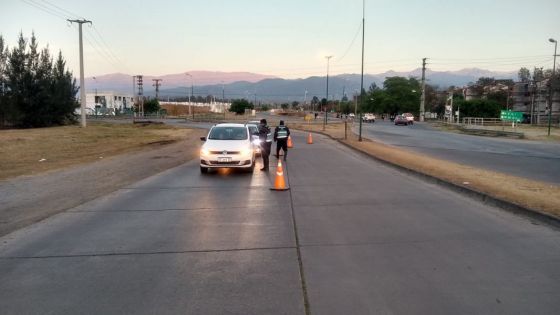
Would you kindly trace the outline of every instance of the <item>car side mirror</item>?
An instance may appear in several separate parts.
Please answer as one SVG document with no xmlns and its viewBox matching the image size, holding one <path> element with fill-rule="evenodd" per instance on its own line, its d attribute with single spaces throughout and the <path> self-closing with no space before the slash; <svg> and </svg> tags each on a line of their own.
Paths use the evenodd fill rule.
<svg viewBox="0 0 560 315">
<path fill-rule="evenodd" d="M 206 141 L 207 140 L 206 137 L 200 137 L 201 142 L 202 141 Z"/>
</svg>

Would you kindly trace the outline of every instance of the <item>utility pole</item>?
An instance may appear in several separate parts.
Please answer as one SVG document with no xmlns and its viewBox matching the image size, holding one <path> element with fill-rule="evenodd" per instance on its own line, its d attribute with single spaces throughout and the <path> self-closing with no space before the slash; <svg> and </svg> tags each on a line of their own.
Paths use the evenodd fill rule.
<svg viewBox="0 0 560 315">
<path fill-rule="evenodd" d="M 152 81 L 156 82 L 152 85 L 155 86 L 156 101 L 157 100 L 159 100 L 159 88 L 161 85 L 161 83 L 159 83 L 163 80 L 161 79 L 152 79 Z"/>
<path fill-rule="evenodd" d="M 553 105 L 552 98 L 553 94 L 552 85 L 555 75 L 556 62 L 557 50 L 557 40 L 550 38 L 549 41 L 550 42 L 555 44 L 555 46 L 553 58 L 553 67 L 552 74 L 550 78 L 548 83 L 549 87 L 549 96 L 548 117 L 548 136 L 550 136 L 551 130 L 551 125 L 552 105 Z"/>
<path fill-rule="evenodd" d="M 81 126 L 85 128 L 86 126 L 86 104 L 85 85 L 84 73 L 83 50 L 82 28 L 82 24 L 87 23 L 92 24 L 92 22 L 84 19 L 80 20 L 72 20 L 68 19 L 67 21 L 71 23 L 78 23 L 79 27 L 79 43 L 80 65 L 80 87 L 81 109 Z"/>
<path fill-rule="evenodd" d="M 324 113 L 325 115 L 323 127 L 323 131 L 325 130 L 327 122 L 327 111 L 328 101 L 329 77 L 329 67 L 330 59 L 334 56 L 330 55 L 329 56 L 325 56 L 325 57 L 327 60 L 327 68 L 326 87 L 326 96 L 325 113 Z"/>
<path fill-rule="evenodd" d="M 139 111 L 139 116 L 142 117 L 144 116 L 144 108 L 143 89 L 143 75 L 138 75 L 136 76 L 137 80 L 137 91 L 138 95 Z"/>
<path fill-rule="evenodd" d="M 362 28 L 362 50 L 361 77 L 360 98 L 360 105 L 359 126 L 359 137 L 358 141 L 362 142 L 362 119 L 363 97 L 363 87 L 364 65 L 364 52 L 365 30 L 365 0 L 363 0 L 363 7 Z"/>
<path fill-rule="evenodd" d="M 422 123 L 424 121 L 425 117 L 425 77 L 426 63 L 426 59 L 428 58 L 423 58 L 422 61 L 422 79 L 421 83 L 422 85 L 422 89 L 420 107 L 420 115 L 419 119 Z"/>
</svg>

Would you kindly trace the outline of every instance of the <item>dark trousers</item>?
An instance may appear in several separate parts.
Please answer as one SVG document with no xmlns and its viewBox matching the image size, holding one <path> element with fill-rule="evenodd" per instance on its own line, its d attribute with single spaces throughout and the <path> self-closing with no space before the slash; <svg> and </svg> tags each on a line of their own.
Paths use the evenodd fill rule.
<svg viewBox="0 0 560 315">
<path fill-rule="evenodd" d="M 263 168 L 268 169 L 269 167 L 269 157 L 272 143 L 270 142 L 263 142 L 265 143 L 261 143 L 261 155 L 263 162 Z"/>
<path fill-rule="evenodd" d="M 282 149 L 284 153 L 284 157 L 286 160 L 288 149 L 287 142 L 287 138 L 283 138 L 281 139 L 277 139 L 276 152 L 276 157 L 279 158 L 279 154 L 281 148 Z"/>
</svg>

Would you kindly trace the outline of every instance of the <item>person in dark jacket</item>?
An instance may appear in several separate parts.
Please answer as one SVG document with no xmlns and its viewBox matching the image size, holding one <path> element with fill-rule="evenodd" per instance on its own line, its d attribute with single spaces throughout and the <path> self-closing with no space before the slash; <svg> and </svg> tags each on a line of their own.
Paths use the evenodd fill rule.
<svg viewBox="0 0 560 315">
<path fill-rule="evenodd" d="M 258 134 L 260 141 L 261 151 L 261 155 L 263 162 L 263 168 L 261 168 L 261 171 L 268 171 L 269 167 L 269 157 L 271 149 L 272 142 L 271 131 L 267 124 L 266 119 L 261 119 L 258 128 Z"/>
<path fill-rule="evenodd" d="M 286 162 L 288 149 L 287 143 L 289 135 L 290 137 L 290 132 L 289 128 L 285 125 L 283 120 L 280 120 L 279 124 L 280 125 L 275 128 L 274 135 L 274 141 L 277 142 L 276 149 L 276 157 L 278 160 L 279 156 L 280 149 L 282 149 L 284 153 L 284 159 Z"/>
</svg>

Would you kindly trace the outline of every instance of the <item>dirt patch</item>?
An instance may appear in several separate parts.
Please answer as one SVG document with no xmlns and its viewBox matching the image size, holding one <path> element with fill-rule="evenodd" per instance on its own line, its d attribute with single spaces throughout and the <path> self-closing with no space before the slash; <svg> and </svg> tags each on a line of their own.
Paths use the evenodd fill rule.
<svg viewBox="0 0 560 315">
<path fill-rule="evenodd" d="M 344 139 L 344 124 L 329 124 L 324 132 L 321 125 L 290 124 L 291 128 L 310 131 L 322 132 L 363 152 L 385 161 L 462 186 L 468 187 L 475 190 L 518 205 L 560 217 L 560 187 L 550 184 L 477 168 L 434 158 L 366 139 L 361 142 L 358 141 L 358 137 L 350 131 L 348 125 L 347 140 Z"/>
</svg>

